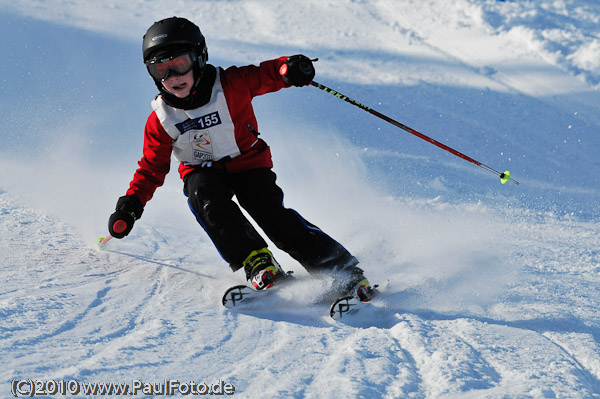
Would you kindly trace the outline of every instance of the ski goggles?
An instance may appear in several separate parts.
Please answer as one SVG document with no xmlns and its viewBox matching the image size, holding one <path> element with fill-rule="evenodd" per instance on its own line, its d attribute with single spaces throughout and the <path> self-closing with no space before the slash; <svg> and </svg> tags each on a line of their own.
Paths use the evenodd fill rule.
<svg viewBox="0 0 600 399">
<path fill-rule="evenodd" d="M 157 57 L 146 62 L 146 66 L 149 73 L 155 80 L 166 81 L 171 75 L 181 76 L 186 74 L 193 68 L 197 58 L 196 54 L 193 52 L 187 52 L 185 53 L 163 58 Z"/>
</svg>

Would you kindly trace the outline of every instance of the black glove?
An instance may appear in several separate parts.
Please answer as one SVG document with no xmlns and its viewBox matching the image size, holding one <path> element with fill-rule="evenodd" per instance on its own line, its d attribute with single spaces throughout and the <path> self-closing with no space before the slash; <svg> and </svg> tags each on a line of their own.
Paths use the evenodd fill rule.
<svg viewBox="0 0 600 399">
<path fill-rule="evenodd" d="M 143 205 L 137 196 L 133 195 L 127 195 L 119 198 L 116 207 L 116 211 L 110 216 L 108 226 L 109 232 L 113 238 L 123 238 L 129 234 L 136 220 L 140 218 L 143 212 Z"/>
<path fill-rule="evenodd" d="M 285 62 L 281 67 L 279 71 L 283 78 L 284 82 L 299 87 L 309 85 L 312 81 L 315 75 L 315 70 L 312 62 L 308 57 L 299 54 L 288 57 Z"/>
</svg>

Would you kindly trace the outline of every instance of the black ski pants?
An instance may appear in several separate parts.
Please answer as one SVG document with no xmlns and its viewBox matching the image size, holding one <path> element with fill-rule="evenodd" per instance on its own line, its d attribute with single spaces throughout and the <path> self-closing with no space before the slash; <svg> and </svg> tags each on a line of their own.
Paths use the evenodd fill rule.
<svg viewBox="0 0 600 399">
<path fill-rule="evenodd" d="M 234 174 L 218 168 L 199 168 L 185 177 L 184 192 L 188 198 L 188 203 L 197 220 L 208 234 L 223 258 L 229 263 L 234 272 L 242 267 L 242 263 L 252 251 L 267 247 L 267 244 L 232 199 L 234 195 L 239 203 L 277 247 L 286 252 L 311 273 L 330 270 L 338 270 L 355 265 L 359 262 L 340 244 L 295 211 L 284 207 L 283 202 L 283 192 L 276 183 L 276 174 L 269 168 L 254 169 Z"/>
</svg>

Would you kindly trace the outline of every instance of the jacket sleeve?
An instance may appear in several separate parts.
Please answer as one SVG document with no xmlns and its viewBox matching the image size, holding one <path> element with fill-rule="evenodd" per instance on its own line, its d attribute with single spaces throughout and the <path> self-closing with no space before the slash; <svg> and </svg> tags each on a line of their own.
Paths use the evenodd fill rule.
<svg viewBox="0 0 600 399">
<path fill-rule="evenodd" d="M 147 121 L 144 133 L 143 155 L 138 163 L 139 167 L 135 173 L 126 194 L 129 195 L 136 195 L 140 200 L 144 206 L 152 197 L 156 189 L 163 185 L 166 176 L 170 169 L 172 146 L 172 139 L 166 132 L 160 123 L 155 112 L 152 112 Z"/>
<path fill-rule="evenodd" d="M 259 66 L 251 65 L 240 67 L 229 67 L 225 72 L 225 78 L 231 86 L 236 87 L 245 86 L 251 98 L 257 96 L 276 91 L 291 86 L 284 82 L 282 77 L 279 73 L 279 70 L 284 63 L 287 57 L 280 57 L 280 58 L 267 61 L 261 62 Z"/>
</svg>

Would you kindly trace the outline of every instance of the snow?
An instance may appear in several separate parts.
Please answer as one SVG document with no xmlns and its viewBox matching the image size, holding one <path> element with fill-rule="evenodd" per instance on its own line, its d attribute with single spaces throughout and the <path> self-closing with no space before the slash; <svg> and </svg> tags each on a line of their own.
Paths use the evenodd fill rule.
<svg viewBox="0 0 600 399">
<path fill-rule="evenodd" d="M 13 379 L 46 379 L 87 382 L 158 383 L 170 380 L 234 384 L 236 397 L 325 398 L 600 398 L 600 235 L 600 138 L 600 4 L 591 0 L 520 1 L 433 0 L 409 1 L 146 1 L 0 0 L 0 47 L 5 60 L 1 64 L 0 239 L 0 396 L 9 398 Z M 185 16 L 197 22 L 207 38 L 210 60 L 217 65 L 241 65 L 299 52 L 318 59 L 316 80 L 496 169 L 509 170 L 520 184 L 501 185 L 497 177 L 315 88 L 294 88 L 254 99 L 261 133 L 272 148 L 278 180 L 286 193 L 286 203 L 338 240 L 360 259 L 371 281 L 388 285 L 369 313 L 342 324 L 326 318 L 327 304 L 313 302 L 315 288 L 304 269 L 276 248 L 275 255 L 299 279 L 257 311 L 232 312 L 220 306 L 223 289 L 244 280 L 239 273 L 232 274 L 188 210 L 173 162 L 173 169 L 126 240 L 112 240 L 102 252 L 94 248 L 118 197 L 123 195 L 141 153 L 143 126 L 156 90 L 141 64 L 141 36 L 153 21 L 174 15 Z"/>
</svg>

